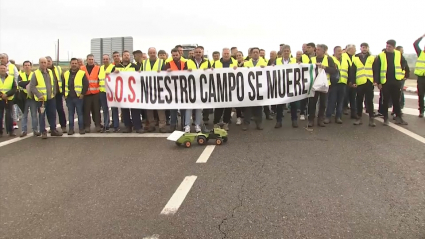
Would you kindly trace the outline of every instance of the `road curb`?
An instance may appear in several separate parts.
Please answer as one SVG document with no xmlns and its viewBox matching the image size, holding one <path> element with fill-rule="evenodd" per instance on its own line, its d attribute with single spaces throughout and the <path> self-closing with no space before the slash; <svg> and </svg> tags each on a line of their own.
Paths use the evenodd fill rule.
<svg viewBox="0 0 425 239">
<path fill-rule="evenodd" d="M 415 87 L 411 87 L 405 86 L 403 89 L 403 91 L 415 93 L 417 93 L 417 88 Z"/>
</svg>

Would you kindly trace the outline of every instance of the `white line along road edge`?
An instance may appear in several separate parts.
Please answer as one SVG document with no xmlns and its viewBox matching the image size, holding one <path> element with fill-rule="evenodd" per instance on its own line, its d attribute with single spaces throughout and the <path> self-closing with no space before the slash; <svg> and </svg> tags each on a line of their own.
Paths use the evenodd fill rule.
<svg viewBox="0 0 425 239">
<path fill-rule="evenodd" d="M 389 125 L 389 127 L 391 127 L 402 133 L 406 134 L 406 135 L 411 137 L 411 138 L 415 139 L 424 144 L 425 144 L 425 138 L 406 129 L 395 124 L 390 122 Z M 384 120 L 380 118 L 374 118 L 377 120 L 381 122 L 384 122 Z"/>
<path fill-rule="evenodd" d="M 216 145 L 208 145 L 201 154 L 196 162 L 197 163 L 206 163 L 211 155 L 213 151 L 214 150 Z"/>
<path fill-rule="evenodd" d="M 419 114 L 419 110 L 411 108 L 404 108 L 403 110 L 402 108 L 402 113 L 405 114 L 409 115 L 418 116 Z M 379 109 L 379 104 L 374 104 L 374 108 L 375 110 Z M 389 114 L 391 111 L 391 109 L 389 109 Z"/>
<path fill-rule="evenodd" d="M 28 133 L 26 137 L 22 137 L 16 136 L 16 138 L 12 138 L 12 139 L 1 142 L 0 143 L 0 147 L 2 147 L 19 141 L 30 138 L 33 136 L 33 133 Z M 74 122 L 77 122 L 78 120 L 78 118 L 76 118 L 75 117 Z M 57 128 L 61 126 L 60 124 L 57 124 L 56 127 Z M 50 128 L 51 127 L 46 127 L 46 130 L 49 130 Z M 67 126 L 69 123 L 69 121 L 67 121 Z M 63 137 L 65 135 L 64 133 Z"/>
<path fill-rule="evenodd" d="M 171 215 L 175 214 L 183 202 L 197 178 L 197 176 L 187 176 L 180 185 L 177 189 L 176 191 L 165 206 L 160 214 L 165 215 Z"/>
</svg>

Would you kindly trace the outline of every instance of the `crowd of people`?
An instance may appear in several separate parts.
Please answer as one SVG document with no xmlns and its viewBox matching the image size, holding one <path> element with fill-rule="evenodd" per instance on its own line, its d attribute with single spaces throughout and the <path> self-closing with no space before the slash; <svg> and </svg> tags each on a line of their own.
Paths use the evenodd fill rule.
<svg viewBox="0 0 425 239">
<path fill-rule="evenodd" d="M 130 61 L 130 51 L 113 52 L 112 57 L 105 54 L 102 58 L 102 65 L 97 65 L 92 54 L 87 55 L 86 65 L 82 59 L 71 58 L 70 69 L 64 72 L 60 66 L 55 66 L 51 57 L 40 57 L 37 71 L 32 71 L 32 62 L 24 61 L 20 71 L 4 52 L 0 57 L 0 137 L 4 128 L 9 136 L 15 136 L 16 123 L 20 111 L 22 111 L 22 130 L 21 137 L 27 136 L 28 115 L 31 111 L 32 130 L 34 135 L 46 139 L 47 135 L 45 121 L 47 117 L 51 136 L 73 135 L 75 131 L 74 126 L 74 117 L 77 113 L 78 129 L 79 134 L 90 133 L 93 121 L 96 132 L 115 132 L 132 133 L 155 132 L 158 127 L 160 133 L 172 132 L 178 128 L 179 116 L 182 130 L 189 133 L 193 124 L 195 132 L 201 132 L 202 126 L 210 123 L 209 116 L 213 114 L 213 126 L 229 130 L 232 112 L 236 110 L 236 124 L 241 126 L 242 130 L 249 130 L 250 120 L 254 120 L 256 129 L 262 130 L 263 111 L 267 120 L 272 120 L 276 117 L 276 128 L 281 128 L 284 111 L 289 110 L 293 128 L 298 127 L 298 120 L 308 120 L 308 127 L 318 126 L 323 127 L 332 122 L 332 116 L 336 124 L 342 124 L 342 114 L 349 115 L 356 126 L 363 123 L 362 114 L 364 105 L 368 114 L 368 126 L 375 127 L 374 117 L 383 116 L 385 125 L 389 124 L 388 108 L 392 105 L 395 124 L 407 125 L 402 116 L 404 101 L 402 88 L 410 73 L 407 63 L 403 56 L 403 47 L 397 46 L 395 40 L 387 40 L 385 49 L 375 56 L 370 53 L 368 44 L 363 42 L 360 46 L 361 53 L 356 54 L 356 46 L 351 44 L 343 48 L 337 45 L 330 56 L 326 45 L 310 43 L 302 45 L 302 51 L 297 51 L 294 58 L 289 45 L 281 44 L 278 51 L 271 51 L 267 60 L 265 50 L 255 47 L 249 49 L 246 57 L 237 47 L 225 48 L 220 52 L 213 52 L 211 60 L 204 56 L 204 49 L 201 45 L 189 52 L 187 59 L 183 56 L 183 48 L 179 45 L 172 49 L 170 58 L 166 51 L 149 48 L 147 54 L 139 50 L 133 52 L 135 62 Z M 106 75 L 126 71 L 172 71 L 217 68 L 262 67 L 295 63 L 313 63 L 326 72 L 329 88 L 327 93 L 315 92 L 313 97 L 285 105 L 259 106 L 233 109 L 224 107 L 213 109 L 167 110 L 120 109 L 108 106 L 105 84 Z M 413 43 L 418 56 L 414 74 L 418 76 L 418 89 L 419 117 L 423 118 L 424 110 L 425 74 L 425 49 L 420 49 L 419 44 L 424 35 Z M 380 102 L 378 112 L 374 111 L 373 99 L 375 86 L 380 90 Z M 68 111 L 69 125 L 67 130 L 67 121 L 64 109 L 64 100 Z M 61 130 L 57 130 L 56 122 L 58 116 Z M 124 123 L 125 128 L 120 131 L 120 122 Z"/>
</svg>

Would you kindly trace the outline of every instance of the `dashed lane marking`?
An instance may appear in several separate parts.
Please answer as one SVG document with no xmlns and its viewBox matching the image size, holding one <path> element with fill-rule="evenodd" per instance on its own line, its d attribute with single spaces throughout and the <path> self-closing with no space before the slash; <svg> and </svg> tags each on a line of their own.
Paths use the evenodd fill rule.
<svg viewBox="0 0 425 239">
<path fill-rule="evenodd" d="M 216 145 L 208 145 L 201 154 L 196 162 L 197 163 L 206 163 L 214 150 Z"/>
<path fill-rule="evenodd" d="M 165 215 L 171 215 L 175 214 L 183 202 L 185 198 L 189 192 L 197 178 L 197 176 L 187 176 L 180 185 L 175 192 L 161 212 L 160 214 Z"/>
</svg>

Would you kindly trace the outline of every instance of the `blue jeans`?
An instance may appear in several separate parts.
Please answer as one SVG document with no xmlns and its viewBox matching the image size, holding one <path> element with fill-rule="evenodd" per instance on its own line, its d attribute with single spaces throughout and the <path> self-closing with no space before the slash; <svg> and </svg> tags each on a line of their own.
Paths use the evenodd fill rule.
<svg viewBox="0 0 425 239">
<path fill-rule="evenodd" d="M 66 100 L 67 107 L 68 109 L 69 125 L 69 130 L 74 130 L 74 119 L 75 111 L 77 111 L 78 122 L 79 130 L 84 130 L 84 123 L 83 104 L 83 99 L 81 99 L 77 97 L 71 97 L 73 98 L 68 97 Z"/>
<path fill-rule="evenodd" d="M 106 92 L 100 92 L 100 104 L 103 111 L 104 124 L 104 128 L 109 129 L 110 120 L 109 111 L 108 103 L 106 95 Z"/>
<path fill-rule="evenodd" d="M 195 125 L 200 126 L 202 117 L 202 109 L 194 109 L 195 111 Z M 192 109 L 188 109 L 186 110 L 185 111 L 185 126 L 190 126 L 191 119 L 192 115 Z"/>
<path fill-rule="evenodd" d="M 296 121 L 298 119 L 297 114 L 298 106 L 298 102 L 292 102 L 290 103 L 291 119 L 292 121 Z M 276 122 L 281 123 L 282 123 L 282 120 L 284 112 L 283 108 L 284 104 L 279 104 L 281 105 L 277 105 L 276 110 Z"/>
<path fill-rule="evenodd" d="M 42 114 L 40 111 L 40 107 L 42 106 L 43 102 L 37 102 L 37 105 L 39 113 L 39 118 L 40 132 L 45 133 L 46 129 L 45 121 L 46 115 L 50 126 L 50 130 L 53 132 L 56 128 L 56 102 L 55 98 L 47 100 L 44 103 L 45 110 Z"/>
<path fill-rule="evenodd" d="M 170 125 L 175 126 L 176 126 L 177 122 L 178 114 L 178 110 L 170 110 Z M 185 116 L 185 114 L 186 110 L 180 110 L 181 114 L 181 116 Z"/>
<path fill-rule="evenodd" d="M 24 109 L 22 120 L 22 132 L 27 132 L 28 112 L 29 111 L 31 112 L 32 128 L 33 132 L 37 132 L 38 130 L 38 120 L 37 111 L 38 113 L 37 106 L 37 102 L 33 99 L 26 99 Z"/>
<path fill-rule="evenodd" d="M 326 118 L 330 118 L 335 110 L 336 108 L 336 118 L 341 118 L 342 116 L 343 105 L 345 96 L 345 92 L 347 87 L 346 84 L 334 84 L 330 86 L 328 93 L 328 97 L 326 114 Z M 350 103 L 350 105 L 356 105 L 351 103 Z"/>
</svg>

